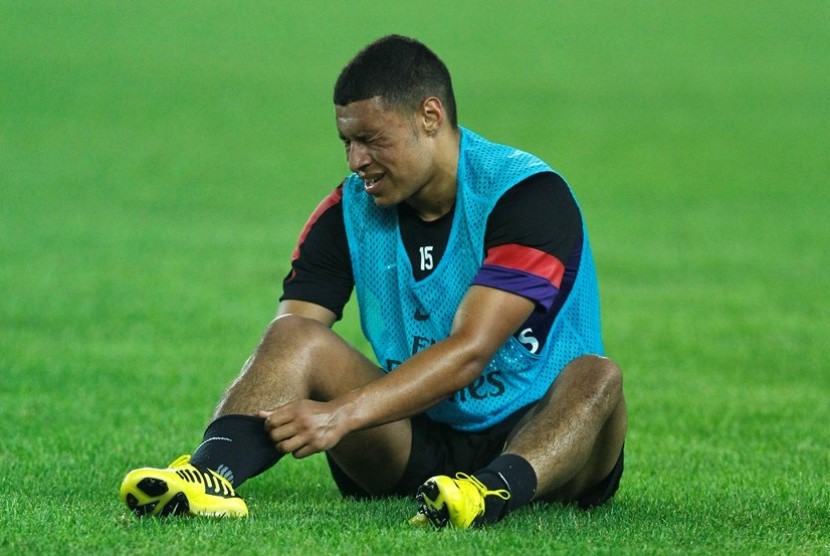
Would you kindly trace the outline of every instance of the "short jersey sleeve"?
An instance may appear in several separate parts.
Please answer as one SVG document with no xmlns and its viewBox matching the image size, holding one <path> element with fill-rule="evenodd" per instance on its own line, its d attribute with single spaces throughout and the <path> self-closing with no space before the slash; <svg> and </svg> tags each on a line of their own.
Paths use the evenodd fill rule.
<svg viewBox="0 0 830 556">
<path fill-rule="evenodd" d="M 332 311 L 338 319 L 342 318 L 343 309 L 350 297 L 354 284 L 342 208 L 342 186 L 332 191 L 318 206 L 309 218 L 302 230 L 292 256 L 291 269 L 283 281 L 283 294 L 279 300 L 299 300 L 318 304 Z"/>
<path fill-rule="evenodd" d="M 485 239 L 485 259 L 473 283 L 512 292 L 532 300 L 545 310 L 550 309 L 560 291 L 569 260 L 582 241 L 582 220 L 578 206 L 568 186 L 560 176 L 552 172 L 544 172 L 527 178 L 510 189 L 500 198 L 488 218 Z"/>
</svg>

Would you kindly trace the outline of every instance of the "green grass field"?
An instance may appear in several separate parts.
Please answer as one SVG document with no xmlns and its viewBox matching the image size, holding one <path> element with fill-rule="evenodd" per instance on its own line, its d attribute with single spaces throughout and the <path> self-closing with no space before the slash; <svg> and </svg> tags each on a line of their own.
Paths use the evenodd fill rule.
<svg viewBox="0 0 830 556">
<path fill-rule="evenodd" d="M 822 0 L 772 1 L 497 2 L 339 3 L 0 0 L 0 553 L 346 554 L 705 553 L 830 553 L 830 311 L 826 309 L 830 271 L 830 3 Z M 216 401 L 256 344 L 273 313 L 298 232 L 312 208 L 348 171 L 334 127 L 331 88 L 339 69 L 363 44 L 389 31 L 415 35 L 431 45 L 452 69 L 462 123 L 484 135 L 543 156 L 570 180 L 587 216 L 601 281 L 606 347 L 625 371 L 630 424 L 622 489 L 613 503 L 589 513 L 558 506 L 531 506 L 495 527 L 467 532 L 410 530 L 405 522 L 415 507 L 408 499 L 358 503 L 340 500 L 321 456 L 286 462 L 241 487 L 253 515 L 245 521 L 135 520 L 117 498 L 121 477 L 134 466 L 165 464 L 196 446 Z M 353 309 L 336 329 L 364 349 Z"/>
</svg>

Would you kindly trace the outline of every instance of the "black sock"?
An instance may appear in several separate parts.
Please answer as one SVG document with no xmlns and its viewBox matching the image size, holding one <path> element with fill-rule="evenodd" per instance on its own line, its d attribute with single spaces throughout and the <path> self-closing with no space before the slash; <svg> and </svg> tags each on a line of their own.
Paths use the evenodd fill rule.
<svg viewBox="0 0 830 556">
<path fill-rule="evenodd" d="M 490 490 L 506 489 L 510 494 L 510 499 L 504 500 L 495 495 L 486 496 L 484 522 L 493 523 L 502 519 L 510 512 L 526 504 L 532 500 L 536 492 L 537 478 L 532 466 L 523 458 L 514 454 L 502 454 L 496 458 L 486 467 L 473 474 Z"/>
<path fill-rule="evenodd" d="M 255 416 L 239 415 L 224 415 L 211 422 L 204 434 L 203 441 L 196 449 L 191 457 L 190 463 L 199 469 L 211 469 L 228 479 L 236 489 L 244 481 L 261 473 L 275 464 L 283 454 L 276 449 L 264 430 L 264 419 Z"/>
</svg>

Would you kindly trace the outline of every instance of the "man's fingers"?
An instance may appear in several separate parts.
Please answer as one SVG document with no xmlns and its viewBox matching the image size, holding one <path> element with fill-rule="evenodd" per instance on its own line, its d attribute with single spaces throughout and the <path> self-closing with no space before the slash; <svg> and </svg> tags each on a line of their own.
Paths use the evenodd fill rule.
<svg viewBox="0 0 830 556">
<path fill-rule="evenodd" d="M 277 449 L 284 453 L 291 453 L 297 458 L 303 458 L 327 449 L 328 445 L 325 439 L 325 427 L 321 428 L 319 422 L 321 413 L 319 409 L 325 405 L 308 401 L 294 401 L 273 409 L 257 411 L 257 415 L 265 420 L 264 425 L 265 431 Z"/>
<path fill-rule="evenodd" d="M 265 419 L 265 426 L 266 430 L 277 428 L 293 421 L 294 417 L 293 412 L 287 409 L 287 406 L 283 406 L 272 410 L 263 410 L 258 412 L 258 416 Z"/>
<path fill-rule="evenodd" d="M 276 443 L 285 441 L 294 437 L 299 433 L 297 427 L 292 424 L 284 424 L 286 425 L 275 426 L 268 431 L 270 438 Z"/>
<path fill-rule="evenodd" d="M 275 447 L 280 451 L 284 453 L 291 453 L 296 458 L 301 458 L 315 453 L 316 451 L 310 448 L 305 438 L 299 435 L 292 435 L 281 440 L 275 442 Z"/>
<path fill-rule="evenodd" d="M 293 457 L 297 459 L 301 459 L 314 454 L 317 453 L 318 450 L 313 449 L 307 445 L 292 452 Z"/>
</svg>

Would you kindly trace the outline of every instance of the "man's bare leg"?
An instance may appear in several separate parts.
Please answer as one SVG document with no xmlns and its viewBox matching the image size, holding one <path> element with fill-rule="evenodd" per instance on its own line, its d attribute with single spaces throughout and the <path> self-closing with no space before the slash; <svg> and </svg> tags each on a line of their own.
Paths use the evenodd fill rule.
<svg viewBox="0 0 830 556">
<path fill-rule="evenodd" d="M 472 478 L 433 477 L 422 486 L 418 494 L 422 512 L 430 522 L 439 527 L 449 524 L 458 527 L 467 527 L 484 522 L 495 522 L 511 511 L 535 499 L 585 502 L 585 506 L 602 502 L 614 492 L 613 480 L 609 481 L 609 490 L 599 495 L 591 490 L 609 477 L 621 454 L 627 423 L 620 368 L 610 360 L 596 356 L 582 356 L 566 365 L 543 398 L 521 419 L 506 441 L 504 451 L 484 468 L 475 471 Z"/>
<path fill-rule="evenodd" d="M 190 457 L 180 457 L 167 468 L 139 468 L 128 473 L 121 484 L 121 498 L 136 516 L 161 515 L 248 516 L 247 504 L 234 492 L 239 484 L 274 465 L 283 454 L 276 448 L 266 429 L 266 421 L 257 413 L 296 400 L 310 399 L 324 402 L 382 376 L 381 371 L 319 321 L 288 314 L 272 322 L 257 349 L 221 401 L 200 445 Z M 384 494 L 396 486 L 405 470 L 411 446 L 411 427 L 409 419 L 346 435 L 329 453 L 352 480 L 371 494 Z"/>
<path fill-rule="evenodd" d="M 358 351 L 324 325 L 314 320 L 287 314 L 273 321 L 266 331 L 258 347 L 237 378 L 231 385 L 216 409 L 215 418 L 235 415 L 256 416 L 259 411 L 271 409 L 295 400 L 305 399 L 327 401 L 381 377 L 382 371 Z M 353 481 L 372 494 L 382 494 L 395 486 L 405 470 L 411 445 L 411 426 L 408 419 L 349 434 L 328 453 Z"/>
<path fill-rule="evenodd" d="M 583 356 L 569 363 L 554 382 L 549 392 L 525 417 L 508 440 L 504 452 L 519 455 L 530 463 L 537 477 L 536 497 L 571 501 L 602 480 L 610 473 L 617 461 L 624 442 L 627 425 L 627 417 L 620 369 L 612 360 L 596 356 Z"/>
</svg>

